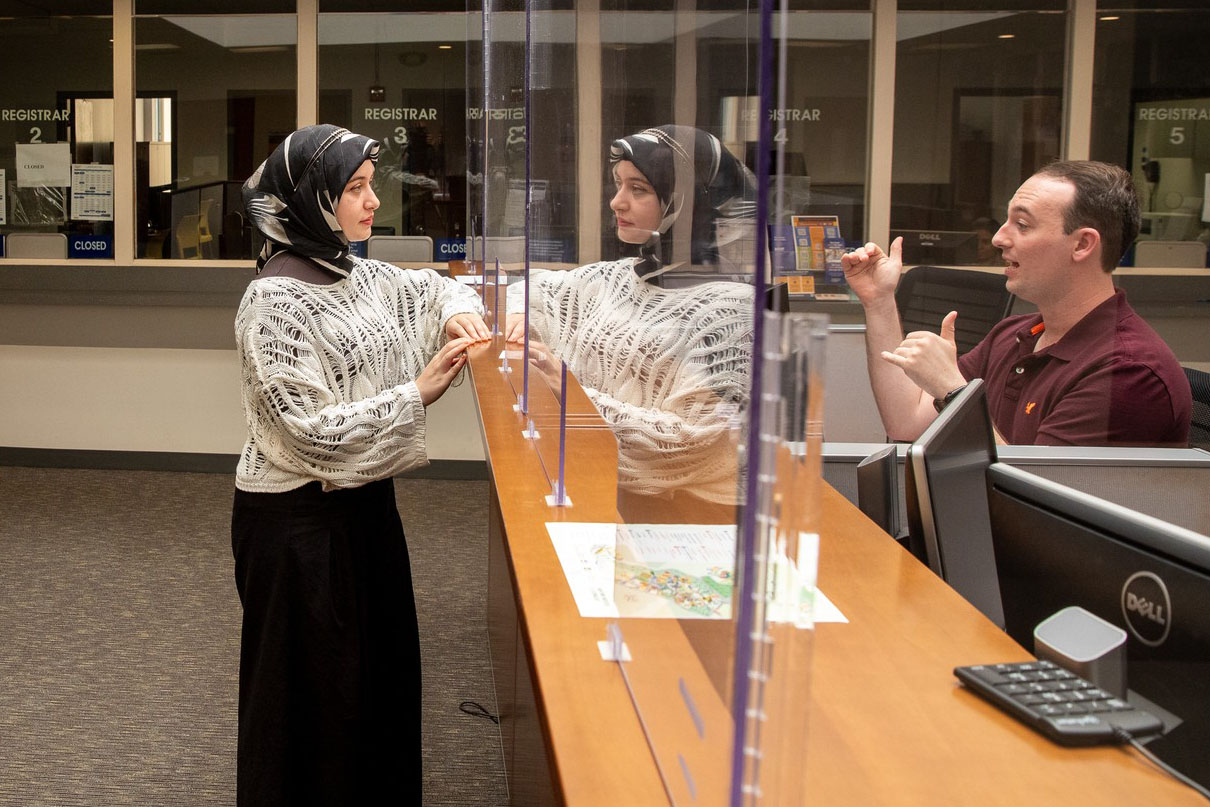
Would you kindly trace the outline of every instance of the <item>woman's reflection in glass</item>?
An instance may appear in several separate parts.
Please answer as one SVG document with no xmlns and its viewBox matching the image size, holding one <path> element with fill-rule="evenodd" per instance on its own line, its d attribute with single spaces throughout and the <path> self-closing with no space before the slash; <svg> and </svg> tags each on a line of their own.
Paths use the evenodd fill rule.
<svg viewBox="0 0 1210 807">
<path fill-rule="evenodd" d="M 616 219 L 619 239 L 636 255 L 562 271 L 532 270 L 530 281 L 531 354 L 553 374 L 562 359 L 615 433 L 619 444 L 619 485 L 627 492 L 668 499 L 685 494 L 711 502 L 734 505 L 739 491 L 737 437 L 748 398 L 754 306 L 752 285 L 719 279 L 719 274 L 752 272 L 729 260 L 732 244 L 752 251 L 755 184 L 752 174 L 711 134 L 691 127 L 663 126 L 613 141 L 609 154 L 615 190 L 610 206 Z M 523 341 L 524 295 L 519 283 L 508 291 L 508 340 Z"/>
</svg>

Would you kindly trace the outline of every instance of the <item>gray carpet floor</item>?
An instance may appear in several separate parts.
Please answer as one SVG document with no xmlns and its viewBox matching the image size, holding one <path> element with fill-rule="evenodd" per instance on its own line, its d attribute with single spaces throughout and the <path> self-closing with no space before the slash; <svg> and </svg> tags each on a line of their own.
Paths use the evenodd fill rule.
<svg viewBox="0 0 1210 807">
<path fill-rule="evenodd" d="M 0 805 L 31 807 L 146 805 L 233 805 L 240 608 L 234 585 L 229 530 L 233 478 L 225 475 L 0 467 Z M 397 479 L 397 496 L 409 542 L 419 614 L 424 672 L 425 805 L 500 805 L 508 803 L 498 727 L 490 720 L 462 713 L 458 704 L 469 699 L 496 713 L 485 623 L 487 482 Z"/>
</svg>

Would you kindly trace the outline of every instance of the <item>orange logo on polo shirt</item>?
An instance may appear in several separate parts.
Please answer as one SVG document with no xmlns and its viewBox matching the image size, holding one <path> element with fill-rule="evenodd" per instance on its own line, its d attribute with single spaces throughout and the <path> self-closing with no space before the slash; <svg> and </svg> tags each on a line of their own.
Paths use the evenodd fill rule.
<svg viewBox="0 0 1210 807">
<path fill-rule="evenodd" d="M 1032 414 L 1032 410 L 1036 407 L 1036 402 L 1028 402 L 1025 407 L 1025 414 L 1028 415 Z"/>
</svg>

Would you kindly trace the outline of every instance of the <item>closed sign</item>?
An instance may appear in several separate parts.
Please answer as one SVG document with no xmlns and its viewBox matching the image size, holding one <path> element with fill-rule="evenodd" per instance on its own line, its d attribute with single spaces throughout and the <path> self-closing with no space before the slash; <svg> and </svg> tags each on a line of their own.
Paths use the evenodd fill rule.
<svg viewBox="0 0 1210 807">
<path fill-rule="evenodd" d="M 434 240 L 435 260 L 445 262 L 456 260 L 465 260 L 466 246 L 465 239 L 439 238 Z"/>
<path fill-rule="evenodd" d="M 113 245 L 112 236 L 106 235 L 68 235 L 68 258 L 113 258 Z"/>
</svg>

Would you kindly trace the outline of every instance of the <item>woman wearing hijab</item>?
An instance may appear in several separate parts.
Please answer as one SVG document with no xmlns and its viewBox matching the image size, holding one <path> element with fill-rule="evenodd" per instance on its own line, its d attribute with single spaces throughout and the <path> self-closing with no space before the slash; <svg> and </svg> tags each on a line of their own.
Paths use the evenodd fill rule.
<svg viewBox="0 0 1210 807">
<path fill-rule="evenodd" d="M 740 283 L 717 281 L 668 290 L 659 285 L 666 272 L 683 264 L 687 246 L 695 264 L 723 263 L 718 225 L 721 220 L 751 224 L 755 191 L 752 174 L 709 133 L 689 127 L 661 126 L 613 142 L 609 153 L 616 191 L 610 203 L 621 242 L 639 248 L 640 256 L 596 263 L 566 271 L 530 271 L 530 325 L 543 344 L 535 350 L 564 361 L 614 432 L 619 442 L 619 484 L 628 491 L 651 496 L 683 491 L 714 503 L 734 504 L 737 496 L 736 444 L 730 438 L 749 397 L 749 368 L 754 316 L 753 287 Z M 507 339 L 524 340 L 524 302 L 519 283 L 509 289 Z M 683 243 L 678 228 L 689 227 L 689 237 Z"/>
<path fill-rule="evenodd" d="M 488 336 L 474 292 L 429 270 L 411 271 L 349 255 L 349 241 L 367 239 L 378 202 L 371 185 L 379 143 L 331 125 L 317 125 L 293 132 L 243 185 L 246 210 L 266 241 L 235 321 L 248 437 L 237 470 L 232 529 L 236 583 L 244 610 L 239 694 L 238 797 L 239 805 L 421 803 L 420 655 L 407 549 L 393 491 L 392 475 L 425 464 L 425 407 L 441 395 L 462 367 L 468 343 Z"/>
<path fill-rule="evenodd" d="M 723 248 L 733 235 L 744 231 L 742 224 L 752 228 L 755 211 L 755 179 L 749 170 L 724 147 L 715 135 L 690 127 L 665 125 L 617 140 L 610 146 L 610 163 L 618 191 L 609 204 L 617 218 L 619 240 L 638 247 L 642 261 L 635 264 L 636 270 L 649 282 L 688 260 L 696 267 L 715 265 L 728 270 Z M 647 184 L 658 202 L 658 217 L 650 228 L 651 221 L 629 221 L 636 198 L 626 193 L 625 181 L 635 176 Z M 673 227 L 680 221 L 680 229 L 688 228 L 688 254 Z M 723 229 L 726 224 L 742 225 Z"/>
</svg>

